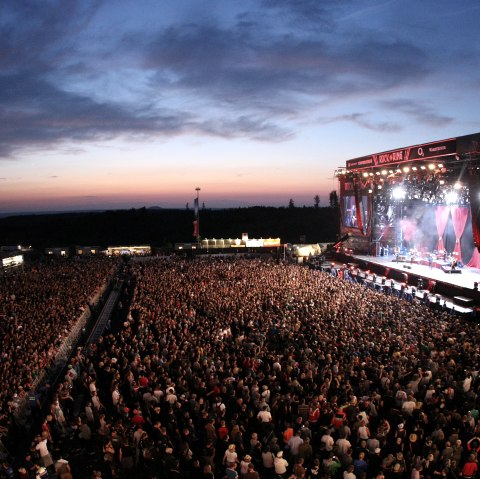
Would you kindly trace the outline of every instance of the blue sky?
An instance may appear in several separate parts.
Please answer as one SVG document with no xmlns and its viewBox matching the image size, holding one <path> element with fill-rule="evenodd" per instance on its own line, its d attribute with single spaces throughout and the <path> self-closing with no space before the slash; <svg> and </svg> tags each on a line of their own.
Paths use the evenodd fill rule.
<svg viewBox="0 0 480 479">
<path fill-rule="evenodd" d="M 183 207 L 194 198 L 196 185 L 201 187 L 201 199 L 209 207 L 260 205 L 287 205 L 291 197 L 297 205 L 311 205 L 317 193 L 326 204 L 329 192 L 338 186 L 332 172 L 350 158 L 425 142 L 479 132 L 480 80 L 480 3 L 476 1 L 417 0 L 363 1 L 264 0 L 254 1 L 142 0 L 134 1 L 31 1 L 3 0 L 0 5 L 0 212 L 61 210 L 150 206 Z"/>
</svg>

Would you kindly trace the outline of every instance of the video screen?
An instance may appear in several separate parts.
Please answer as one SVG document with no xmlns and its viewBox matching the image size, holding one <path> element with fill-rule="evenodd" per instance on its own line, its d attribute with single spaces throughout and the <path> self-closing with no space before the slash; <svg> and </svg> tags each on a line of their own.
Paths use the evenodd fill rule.
<svg viewBox="0 0 480 479">
<path fill-rule="evenodd" d="M 346 227 L 358 228 L 358 219 L 357 215 L 355 197 L 353 196 L 345 196 L 344 198 L 343 213 L 344 211 L 343 220 L 343 226 Z"/>
<path fill-rule="evenodd" d="M 352 196 L 345 196 L 343 199 L 343 226 L 350 228 L 360 228 L 361 225 L 365 229 L 368 223 L 368 196 L 363 194 L 360 198 L 360 211 L 358 211 L 356 205 L 355 196 L 351 195 Z M 359 222 L 360 218 L 362 220 Z M 358 216 L 361 215 L 361 218 Z"/>
</svg>

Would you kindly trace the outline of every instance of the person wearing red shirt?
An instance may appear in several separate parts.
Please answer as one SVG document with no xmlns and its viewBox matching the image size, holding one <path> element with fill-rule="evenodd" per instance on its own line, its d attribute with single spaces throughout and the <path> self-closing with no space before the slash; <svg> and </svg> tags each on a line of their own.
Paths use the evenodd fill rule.
<svg viewBox="0 0 480 479">
<path fill-rule="evenodd" d="M 314 402 L 311 406 L 309 411 L 308 420 L 311 425 L 314 426 L 318 423 L 320 416 L 320 410 L 317 402 Z"/>
<path fill-rule="evenodd" d="M 143 419 L 141 411 L 135 410 L 134 411 L 134 415 L 132 419 L 132 424 L 138 427 L 138 426 L 142 426 L 145 422 L 144 417 Z"/>
<path fill-rule="evenodd" d="M 220 426 L 217 430 L 217 434 L 220 441 L 225 439 L 229 435 L 229 431 L 224 420 L 222 420 Z"/>
<path fill-rule="evenodd" d="M 468 458 L 466 463 L 464 465 L 461 472 L 461 475 L 463 479 L 472 479 L 476 476 L 478 469 L 478 465 L 475 459 L 475 455 L 471 454 L 470 454 Z"/>
</svg>

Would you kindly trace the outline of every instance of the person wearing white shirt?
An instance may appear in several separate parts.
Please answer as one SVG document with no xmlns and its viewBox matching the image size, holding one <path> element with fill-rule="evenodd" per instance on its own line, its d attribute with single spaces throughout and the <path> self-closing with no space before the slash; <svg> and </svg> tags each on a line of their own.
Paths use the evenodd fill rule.
<svg viewBox="0 0 480 479">
<path fill-rule="evenodd" d="M 339 455 L 345 455 L 347 452 L 352 446 L 350 442 L 345 438 L 339 438 L 336 442 L 337 450 Z"/>
<path fill-rule="evenodd" d="M 354 471 L 354 467 L 355 466 L 351 465 L 343 472 L 343 479 L 356 479 L 356 476 L 353 471 Z"/>
<path fill-rule="evenodd" d="M 118 387 L 118 385 L 115 385 L 114 389 L 112 392 L 112 402 L 114 407 L 116 407 L 117 406 L 121 396 Z"/>
<path fill-rule="evenodd" d="M 48 468 L 49 466 L 53 465 L 53 460 L 50 453 L 48 449 L 47 442 L 48 442 L 47 438 L 43 438 L 43 440 L 39 435 L 37 438 L 37 443 L 35 447 L 39 454 L 44 467 Z"/>
<path fill-rule="evenodd" d="M 407 400 L 403 403 L 402 408 L 402 412 L 406 413 L 407 415 L 411 416 L 416 407 L 416 402 L 413 397 L 414 396 L 408 396 Z"/>
<path fill-rule="evenodd" d="M 329 433 L 325 434 L 321 437 L 321 443 L 324 445 L 325 451 L 329 452 L 333 451 L 335 443 L 334 439 L 333 438 Z"/>
<path fill-rule="evenodd" d="M 302 438 L 301 439 L 300 431 L 298 431 L 295 435 L 291 437 L 287 444 L 290 450 L 290 453 L 295 459 L 298 455 L 298 453 L 300 445 L 304 442 Z"/>
<path fill-rule="evenodd" d="M 262 410 L 257 414 L 257 419 L 258 419 L 263 423 L 267 423 L 272 421 L 272 416 L 270 412 L 268 411 L 268 407 L 266 406 L 264 406 Z"/>
<path fill-rule="evenodd" d="M 275 473 L 281 477 L 283 478 L 285 475 L 287 471 L 288 463 L 283 457 L 283 451 L 279 451 L 276 456 L 274 460 L 274 465 Z"/>
</svg>

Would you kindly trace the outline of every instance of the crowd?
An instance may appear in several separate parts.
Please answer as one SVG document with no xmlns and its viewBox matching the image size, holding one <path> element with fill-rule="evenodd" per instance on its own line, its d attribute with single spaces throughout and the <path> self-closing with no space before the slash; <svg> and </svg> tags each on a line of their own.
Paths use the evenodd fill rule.
<svg viewBox="0 0 480 479">
<path fill-rule="evenodd" d="M 88 260 L 52 260 L 38 263 L 0 275 L 0 335 L 1 339 L 0 364 L 0 426 L 5 427 L 10 414 L 16 411 L 23 401 L 27 401 L 32 388 L 40 374 L 51 365 L 59 348 L 75 322 L 86 308 L 94 295 L 112 273 L 115 265 L 109 258 L 92 258 Z M 38 398 L 33 393 L 34 403 Z"/>
<path fill-rule="evenodd" d="M 322 272 L 274 260 L 214 259 L 191 261 L 171 258 L 131 264 L 130 309 L 118 331 L 109 331 L 94 348 L 77 351 L 52 401 L 51 409 L 29 454 L 11 466 L 13 477 L 29 478 L 42 465 L 62 478 L 80 478 L 64 457 L 73 451 L 92 465 L 88 477 L 97 478 L 273 479 L 277 478 L 374 479 L 473 479 L 477 473 L 477 455 L 480 450 L 480 432 L 478 403 L 480 334 L 476 323 L 428 308 L 418 301 L 408 302 Z"/>
</svg>

